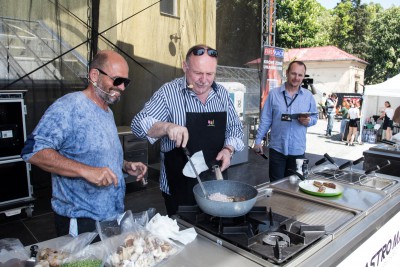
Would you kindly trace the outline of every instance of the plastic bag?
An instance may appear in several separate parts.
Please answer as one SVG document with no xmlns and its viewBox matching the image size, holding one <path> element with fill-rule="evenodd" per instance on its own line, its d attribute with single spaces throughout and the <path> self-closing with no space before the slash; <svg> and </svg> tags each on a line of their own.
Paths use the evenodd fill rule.
<svg viewBox="0 0 400 267">
<path fill-rule="evenodd" d="M 120 266 L 125 265 L 138 267 L 141 266 L 154 266 L 171 256 L 179 252 L 181 248 L 171 242 L 168 241 L 156 236 L 145 229 L 142 225 L 144 217 L 147 217 L 147 222 L 149 214 L 146 212 L 133 215 L 131 211 L 128 211 L 117 218 L 104 221 L 96 224 L 99 233 L 102 240 L 102 245 L 107 256 L 105 260 L 105 266 Z"/>
<path fill-rule="evenodd" d="M 24 266 L 26 261 L 29 257 L 28 253 L 19 239 L 13 238 L 6 238 L 0 240 L 0 263 L 3 267 L 16 266 Z"/>
<path fill-rule="evenodd" d="M 97 235 L 97 232 L 89 232 L 80 234 L 76 237 L 66 236 L 61 237 L 51 240 L 50 242 L 39 247 L 39 251 L 37 257 L 38 262 L 36 266 L 46 266 L 54 267 L 63 266 L 63 264 L 74 261 L 77 259 L 82 259 L 82 257 L 89 259 L 96 259 L 92 255 L 88 256 L 76 256 L 82 253 L 94 239 Z"/>
<path fill-rule="evenodd" d="M 145 211 L 137 213 L 133 213 L 129 210 L 123 213 L 116 217 L 110 218 L 100 222 L 96 222 L 96 228 L 99 234 L 101 240 L 104 240 L 112 236 L 118 235 L 131 229 L 135 229 L 136 225 L 145 226 L 149 221 L 156 213 L 156 211 L 153 207 Z"/>
</svg>

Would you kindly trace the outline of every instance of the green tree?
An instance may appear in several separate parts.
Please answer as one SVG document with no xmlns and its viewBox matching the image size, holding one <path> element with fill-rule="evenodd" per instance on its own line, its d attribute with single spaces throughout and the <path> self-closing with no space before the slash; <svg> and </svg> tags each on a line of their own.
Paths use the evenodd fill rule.
<svg viewBox="0 0 400 267">
<path fill-rule="evenodd" d="M 366 79 L 364 83 L 369 84 L 381 82 L 400 73 L 400 51 L 399 47 L 400 41 L 400 7 L 392 7 L 378 13 L 376 17 L 371 23 L 371 32 L 367 40 L 369 49 L 367 58 L 366 59 L 370 64 L 367 68 L 365 74 Z"/>
<path fill-rule="evenodd" d="M 333 24 L 336 26 L 331 28 L 330 36 L 331 44 L 332 44 L 344 50 L 349 50 L 352 48 L 352 44 L 350 40 L 350 34 L 353 30 L 353 22 L 351 17 L 352 11 L 352 4 L 350 0 L 342 0 L 333 10 L 332 14 L 333 18 Z"/>
<path fill-rule="evenodd" d="M 301 1 L 295 0 L 278 0 L 277 2 L 276 39 L 276 46 L 287 48 L 295 48 L 319 46 L 328 44 L 329 37 L 326 33 L 326 24 L 322 23 L 321 17 L 325 17 L 330 14 L 315 0 L 305 0 Z"/>
</svg>

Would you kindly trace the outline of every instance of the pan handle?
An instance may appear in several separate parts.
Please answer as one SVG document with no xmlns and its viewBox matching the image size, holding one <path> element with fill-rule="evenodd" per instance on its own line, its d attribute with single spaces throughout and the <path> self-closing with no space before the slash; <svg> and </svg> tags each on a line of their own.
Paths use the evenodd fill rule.
<svg viewBox="0 0 400 267">
<path fill-rule="evenodd" d="M 325 157 L 321 159 L 316 162 L 315 161 L 315 166 L 317 166 L 327 161 L 327 160 Z"/>
<path fill-rule="evenodd" d="M 348 161 L 343 164 L 339 166 L 339 170 L 342 170 L 352 165 L 352 161 Z"/>
<path fill-rule="evenodd" d="M 292 170 L 293 169 L 288 169 L 288 171 L 295 175 L 297 175 L 303 182 L 305 179 L 305 177 L 301 174 L 296 171 Z"/>
<path fill-rule="evenodd" d="M 360 158 L 354 161 L 353 164 L 354 165 L 356 165 L 363 161 L 364 161 L 364 157 L 360 157 Z"/>
<path fill-rule="evenodd" d="M 215 173 L 216 179 L 217 180 L 223 180 L 223 176 L 219 165 L 213 165 L 213 167 L 212 167 Z"/>
</svg>

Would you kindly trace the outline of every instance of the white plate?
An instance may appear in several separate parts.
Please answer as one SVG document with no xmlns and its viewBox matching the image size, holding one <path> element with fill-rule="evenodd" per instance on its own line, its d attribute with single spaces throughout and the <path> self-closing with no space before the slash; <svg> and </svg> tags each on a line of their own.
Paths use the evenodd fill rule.
<svg viewBox="0 0 400 267">
<path fill-rule="evenodd" d="M 336 189 L 325 187 L 325 192 L 318 192 L 318 190 L 319 188 L 313 185 L 314 181 L 316 181 L 322 183 L 323 183 L 323 181 L 313 180 L 306 180 L 299 183 L 299 186 L 302 191 L 306 193 L 318 196 L 333 196 L 340 195 L 343 191 L 343 187 L 340 185 L 336 183 L 333 183 L 336 185 Z"/>
</svg>

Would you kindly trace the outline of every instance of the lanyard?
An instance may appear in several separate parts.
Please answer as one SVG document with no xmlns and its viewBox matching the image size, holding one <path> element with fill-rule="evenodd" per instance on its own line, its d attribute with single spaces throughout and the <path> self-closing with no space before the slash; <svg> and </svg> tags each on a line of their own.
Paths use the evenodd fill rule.
<svg viewBox="0 0 400 267">
<path fill-rule="evenodd" d="M 283 91 L 283 94 L 285 102 L 287 109 L 287 113 L 289 109 L 289 108 L 295 100 L 297 98 L 298 94 L 298 93 L 296 94 L 289 104 L 288 106 L 287 100 L 285 95 L 285 91 Z"/>
</svg>

